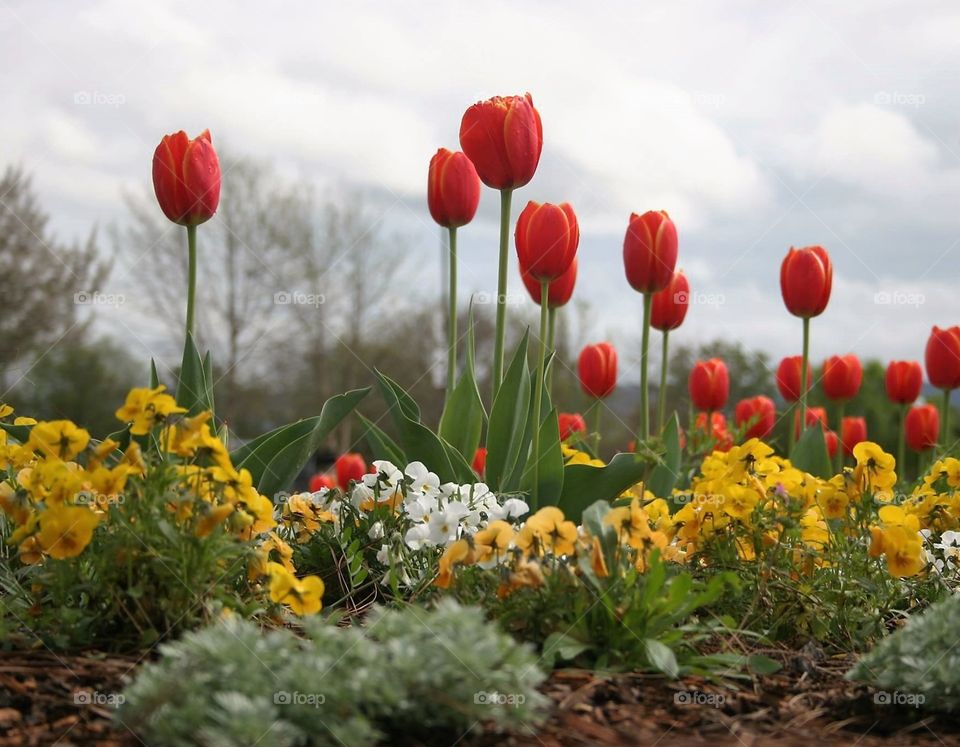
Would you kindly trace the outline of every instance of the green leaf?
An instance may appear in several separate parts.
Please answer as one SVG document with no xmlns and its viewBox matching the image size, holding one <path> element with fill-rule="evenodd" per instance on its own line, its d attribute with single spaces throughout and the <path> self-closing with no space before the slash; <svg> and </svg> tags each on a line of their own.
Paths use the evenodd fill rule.
<svg viewBox="0 0 960 747">
<path fill-rule="evenodd" d="M 0 423 L 0 427 L 19 442 L 20 444 L 24 444 L 28 439 L 33 425 L 15 425 L 8 423 Z"/>
<path fill-rule="evenodd" d="M 598 500 L 613 501 L 624 491 L 641 480 L 649 467 L 647 463 L 641 456 L 631 453 L 619 453 L 604 467 L 597 467 L 581 464 L 569 464 L 564 467 L 563 487 L 558 506 L 568 516 L 579 516 L 591 503 Z"/>
<path fill-rule="evenodd" d="M 192 335 L 188 334 L 186 337 L 181 366 L 175 395 L 178 405 L 187 408 L 190 416 L 206 410 L 212 410 L 212 402 L 209 396 L 208 386 L 209 378 L 204 372 L 204 364 L 195 345 Z"/>
<path fill-rule="evenodd" d="M 374 369 L 381 391 L 388 406 L 388 412 L 399 430 L 401 426 L 401 419 L 405 418 L 419 423 L 421 416 L 419 407 L 410 395 L 396 382 L 378 370 Z"/>
<path fill-rule="evenodd" d="M 652 470 L 646 486 L 656 497 L 668 498 L 671 494 L 680 472 L 682 455 L 679 436 L 680 430 L 677 416 L 675 412 L 667 424 L 663 434 L 666 450 L 663 461 Z"/>
<path fill-rule="evenodd" d="M 214 399 L 213 367 L 211 358 L 211 354 L 208 350 L 204 357 L 203 364 L 204 381 L 205 385 L 206 401 L 210 410 L 213 411 L 215 406 Z"/>
<path fill-rule="evenodd" d="M 790 457 L 792 465 L 801 470 L 828 480 L 833 474 L 831 463 L 827 449 L 822 427 L 818 423 L 805 430 L 795 445 Z"/>
<path fill-rule="evenodd" d="M 479 444 L 486 415 L 475 377 L 474 344 L 474 333 L 471 307 L 467 338 L 467 360 L 465 369 L 445 404 L 439 427 L 439 435 L 456 449 L 468 462 L 472 461 Z"/>
<path fill-rule="evenodd" d="M 232 453 L 231 458 L 237 469 L 246 468 L 252 473 L 254 483 L 261 493 L 270 497 L 288 488 L 324 440 L 341 421 L 354 409 L 359 401 L 370 392 L 369 388 L 353 390 L 329 399 L 323 406 L 319 415 L 280 427 L 260 436 Z"/>
<path fill-rule="evenodd" d="M 487 484 L 495 491 L 501 491 L 518 463 L 525 463 L 525 458 L 521 459 L 521 451 L 524 441 L 524 434 L 528 426 L 531 392 L 531 378 L 527 363 L 527 353 L 529 332 L 526 332 L 516 350 L 505 377 L 497 392 L 491 411 L 487 437 L 487 457 L 485 475 Z"/>
<path fill-rule="evenodd" d="M 767 675 L 772 674 L 778 671 L 782 668 L 780 663 L 766 656 L 756 654 L 750 655 L 747 659 L 747 665 L 750 670 L 756 674 Z"/>
<path fill-rule="evenodd" d="M 564 466 L 558 422 L 557 411 L 553 408 L 540 425 L 539 444 L 539 483 L 538 494 L 540 507 L 557 505 L 562 494 L 564 479 Z M 522 486 L 526 491 L 532 489 L 534 470 L 533 459 L 538 457 L 532 454 L 525 470 Z"/>
<path fill-rule="evenodd" d="M 375 459 L 385 459 L 397 465 L 407 465 L 407 459 L 400 448 L 393 439 L 374 423 L 358 412 L 357 415 L 365 429 L 363 435 Z"/>
<path fill-rule="evenodd" d="M 543 653 L 543 659 L 550 662 L 554 665 L 560 661 L 569 661 L 574 659 L 580 654 L 589 649 L 590 646 L 566 634 L 557 632 L 549 635 L 544 642 Z"/>
<path fill-rule="evenodd" d="M 150 366 L 150 388 L 153 389 L 157 388 L 160 384 L 159 378 L 155 362 L 151 357 Z"/>
<path fill-rule="evenodd" d="M 643 642 L 647 658 L 652 666 L 656 669 L 672 678 L 676 678 L 679 673 L 679 667 L 673 650 L 661 642 L 655 639 L 645 639 Z"/>
</svg>

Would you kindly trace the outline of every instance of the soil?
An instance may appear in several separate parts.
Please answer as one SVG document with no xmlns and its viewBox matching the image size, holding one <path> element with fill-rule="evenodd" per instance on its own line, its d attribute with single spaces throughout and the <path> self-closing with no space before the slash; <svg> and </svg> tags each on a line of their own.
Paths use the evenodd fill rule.
<svg viewBox="0 0 960 747">
<path fill-rule="evenodd" d="M 847 656 L 827 657 L 818 652 L 764 651 L 783 665 L 777 674 L 715 683 L 698 677 L 674 681 L 646 674 L 605 674 L 576 669 L 556 670 L 542 688 L 555 704 L 548 721 L 536 736 L 487 734 L 475 740 L 462 740 L 460 744 L 532 746 L 720 744 L 743 745 L 854 744 L 858 745 L 931 744 L 960 744 L 960 719 L 930 714 L 908 706 L 885 705 L 873 690 L 843 679 L 852 662 Z M 126 678 L 134 672 L 142 658 L 94 654 L 70 656 L 39 652 L 0 652 L 0 747 L 94 745 L 114 747 L 143 744 L 129 728 L 111 721 L 112 705 Z"/>
</svg>

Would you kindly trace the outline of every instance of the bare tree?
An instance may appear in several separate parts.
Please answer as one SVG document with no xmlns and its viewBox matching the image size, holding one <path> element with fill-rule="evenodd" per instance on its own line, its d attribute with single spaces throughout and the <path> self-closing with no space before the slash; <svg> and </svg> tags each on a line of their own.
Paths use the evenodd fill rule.
<svg viewBox="0 0 960 747">
<path fill-rule="evenodd" d="M 6 391 L 10 370 L 28 355 L 44 350 L 70 333 L 82 331 L 89 319 L 80 319 L 78 307 L 91 302 L 92 293 L 98 292 L 109 271 L 108 264 L 98 260 L 95 229 L 83 244 L 66 245 L 57 241 L 47 229 L 48 216 L 40 206 L 33 192 L 30 180 L 20 168 L 8 167 L 0 180 L 0 296 L 3 300 L 3 312 L 0 317 L 0 386 Z"/>
</svg>

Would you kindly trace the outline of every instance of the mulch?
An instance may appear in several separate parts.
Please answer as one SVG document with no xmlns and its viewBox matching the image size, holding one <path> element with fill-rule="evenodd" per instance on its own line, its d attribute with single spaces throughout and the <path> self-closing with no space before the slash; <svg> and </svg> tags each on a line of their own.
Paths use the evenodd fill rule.
<svg viewBox="0 0 960 747">
<path fill-rule="evenodd" d="M 818 652 L 764 651 L 784 666 L 778 673 L 735 681 L 716 682 L 692 676 L 676 682 L 646 674 L 607 674 L 570 668 L 554 672 L 543 688 L 555 705 L 549 720 L 535 737 L 488 735 L 475 741 L 476 745 L 507 744 L 513 747 L 654 744 L 766 745 L 855 744 L 859 745 L 930 744 L 960 744 L 960 721 L 907 707 L 877 704 L 872 690 L 842 678 L 853 662 L 847 656 L 828 657 Z M 95 745 L 114 747 L 142 744 L 128 729 L 111 721 L 112 700 L 122 689 L 124 677 L 132 674 L 140 658 L 93 654 L 65 656 L 39 652 L 0 652 L 0 747 Z"/>
</svg>

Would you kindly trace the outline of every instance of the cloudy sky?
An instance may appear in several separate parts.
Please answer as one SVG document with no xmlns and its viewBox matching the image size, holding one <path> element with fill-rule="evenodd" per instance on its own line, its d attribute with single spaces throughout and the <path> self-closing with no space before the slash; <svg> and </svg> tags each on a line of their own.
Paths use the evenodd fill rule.
<svg viewBox="0 0 960 747">
<path fill-rule="evenodd" d="M 920 358 L 929 326 L 960 323 L 955 291 L 960 277 L 960 4 L 919 0 L 665 2 L 348 2 L 124 2 L 109 0 L 57 4 L 0 0 L 1 163 L 20 163 L 32 173 L 57 233 L 65 239 L 123 218 L 122 194 L 149 188 L 151 154 L 161 134 L 183 128 L 193 135 L 208 126 L 216 143 L 267 160 L 323 189 L 365 186 L 380 196 L 384 222 L 411 236 L 410 253 L 435 268 L 437 234 L 425 206 L 426 165 L 438 146 L 456 148 L 460 117 L 468 104 L 491 95 L 530 91 L 542 116 L 545 142 L 539 172 L 515 197 L 518 210 L 527 200 L 572 202 L 581 219 L 579 296 L 591 303 L 597 323 L 587 336 L 635 343 L 641 303 L 622 277 L 622 237 L 631 211 L 666 208 L 679 226 L 682 266 L 691 278 L 695 305 L 677 338 L 700 342 L 724 335 L 779 356 L 799 352 L 800 323 L 781 306 L 778 266 L 789 245 L 823 244 L 835 260 L 835 285 L 830 307 L 815 323 L 814 357 L 853 350 L 866 356 Z M 460 232 L 465 291 L 495 288 L 498 197 L 486 189 L 477 222 Z M 123 292 L 133 267 L 120 267 L 107 291 Z M 423 286 L 439 291 L 439 270 L 431 269 Z"/>
</svg>

